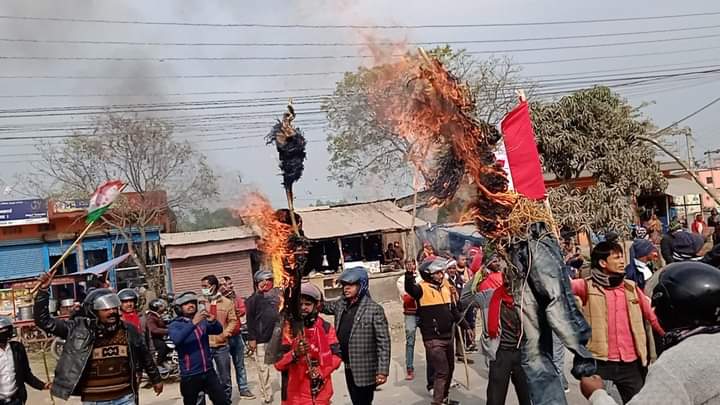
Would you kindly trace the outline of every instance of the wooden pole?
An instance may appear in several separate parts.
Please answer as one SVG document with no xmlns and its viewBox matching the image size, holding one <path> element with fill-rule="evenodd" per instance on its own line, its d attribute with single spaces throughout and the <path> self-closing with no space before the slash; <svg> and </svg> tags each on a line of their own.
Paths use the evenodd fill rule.
<svg viewBox="0 0 720 405">
<path fill-rule="evenodd" d="M 78 244 L 85 236 L 94 224 L 94 221 L 87 224 L 86 226 L 79 235 L 73 242 L 65 251 L 58 261 L 54 263 L 48 271 L 52 280 L 57 270 L 64 261 L 72 252 Z M 40 288 L 41 284 L 37 283 L 31 291 L 31 294 L 35 294 Z"/>
<path fill-rule="evenodd" d="M 666 154 L 675 160 L 682 168 L 685 172 L 689 174 L 696 183 L 716 202 L 716 204 L 720 205 L 720 198 L 714 192 L 704 185 L 698 177 L 681 159 L 676 156 L 664 146 L 660 143 L 654 139 L 648 137 L 642 136 L 637 136 L 636 138 L 642 141 L 644 141 L 652 144 L 658 148 Z"/>
<path fill-rule="evenodd" d="M 344 251 L 343 253 L 341 238 L 337 238 L 337 243 L 339 251 L 340 258 L 341 270 L 344 270 L 345 266 L 344 255 Z"/>
<path fill-rule="evenodd" d="M 413 205 L 411 218 L 410 231 L 410 239 L 412 250 L 412 256 L 415 263 L 416 269 L 418 264 L 417 261 L 417 252 L 415 226 L 415 222 L 417 210 L 418 188 L 418 172 L 415 168 L 413 178 L 413 188 L 414 192 L 413 197 Z"/>
<path fill-rule="evenodd" d="M 47 360 L 46 349 L 45 345 L 43 345 L 42 351 L 42 355 L 45 372 L 46 373 L 47 383 L 50 383 L 50 376 L 48 364 Z M 49 394 L 51 401 L 52 405 L 56 405 L 55 404 L 54 398 L 51 392 L 49 390 Z M 52 346 L 52 341 L 51 344 Z"/>
</svg>

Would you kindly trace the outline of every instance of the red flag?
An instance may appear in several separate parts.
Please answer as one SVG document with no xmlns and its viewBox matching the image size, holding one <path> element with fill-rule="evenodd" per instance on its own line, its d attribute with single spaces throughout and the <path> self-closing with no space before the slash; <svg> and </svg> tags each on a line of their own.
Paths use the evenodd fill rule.
<svg viewBox="0 0 720 405">
<path fill-rule="evenodd" d="M 545 198 L 545 189 L 544 178 L 531 121 L 527 101 L 522 101 L 517 107 L 506 115 L 502 121 L 501 125 L 508 162 L 515 191 L 531 199 L 538 200 Z"/>
</svg>

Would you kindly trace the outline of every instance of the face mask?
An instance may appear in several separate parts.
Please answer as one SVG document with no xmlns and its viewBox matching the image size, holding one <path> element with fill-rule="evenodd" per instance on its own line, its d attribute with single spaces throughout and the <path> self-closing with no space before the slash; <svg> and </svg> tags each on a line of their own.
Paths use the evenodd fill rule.
<svg viewBox="0 0 720 405">
<path fill-rule="evenodd" d="M 211 296 L 213 293 L 211 288 L 202 288 L 202 294 L 206 296 Z"/>
</svg>

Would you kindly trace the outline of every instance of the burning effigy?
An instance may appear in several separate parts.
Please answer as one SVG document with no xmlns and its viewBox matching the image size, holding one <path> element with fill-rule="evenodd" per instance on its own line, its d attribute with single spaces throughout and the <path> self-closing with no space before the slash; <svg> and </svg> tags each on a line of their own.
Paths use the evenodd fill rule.
<svg viewBox="0 0 720 405">
<path fill-rule="evenodd" d="M 505 276 L 506 285 L 522 312 L 524 367 L 530 383 L 533 404 L 561 404 L 566 402 L 558 373 L 551 362 L 553 332 L 576 355 L 573 373 L 578 378 L 594 372 L 594 361 L 585 346 L 590 336 L 590 328 L 575 304 L 568 278 L 564 275 L 563 260 L 550 212 L 543 205 L 527 195 L 510 189 L 508 176 L 494 153 L 503 136 L 494 126 L 475 118 L 476 101 L 469 88 L 448 71 L 443 64 L 420 49 L 417 53 L 408 53 L 399 60 L 373 67 L 368 72 L 367 99 L 378 124 L 384 126 L 389 132 L 405 139 L 410 146 L 407 158 L 424 180 L 431 195 L 430 203 L 441 207 L 452 200 L 463 182 L 470 183 L 477 193 L 465 206 L 463 219 L 472 220 L 482 235 L 497 242 L 510 267 Z M 523 101 L 524 112 L 531 129 L 527 104 Z M 535 161 L 542 182 L 536 148 Z"/>
</svg>

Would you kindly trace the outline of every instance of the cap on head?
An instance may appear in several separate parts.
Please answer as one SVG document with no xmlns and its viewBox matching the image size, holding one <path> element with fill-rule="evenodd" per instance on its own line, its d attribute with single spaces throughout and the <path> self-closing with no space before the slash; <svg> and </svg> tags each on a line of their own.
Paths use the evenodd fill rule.
<svg viewBox="0 0 720 405">
<path fill-rule="evenodd" d="M 301 288 L 300 295 L 309 297 L 317 302 L 322 301 L 322 294 L 319 288 L 311 283 L 307 282 L 301 284 Z"/>
<path fill-rule="evenodd" d="M 260 282 L 273 279 L 273 275 L 270 271 L 266 270 L 259 270 L 259 271 L 255 273 L 254 278 L 255 283 L 260 283 Z"/>
</svg>

